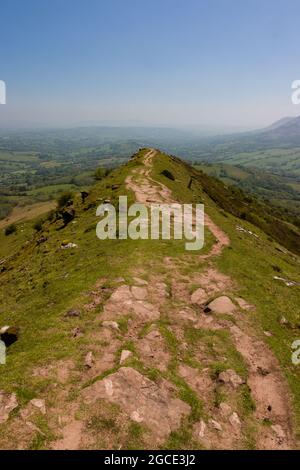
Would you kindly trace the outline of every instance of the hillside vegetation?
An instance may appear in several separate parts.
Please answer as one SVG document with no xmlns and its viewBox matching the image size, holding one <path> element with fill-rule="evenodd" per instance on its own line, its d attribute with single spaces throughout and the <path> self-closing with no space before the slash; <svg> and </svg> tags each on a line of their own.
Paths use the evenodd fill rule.
<svg viewBox="0 0 300 470">
<path fill-rule="evenodd" d="M 299 335 L 299 233 L 297 228 L 284 220 L 262 203 L 190 166 L 179 159 L 157 151 L 143 149 L 92 187 L 84 202 L 76 191 L 72 201 L 41 219 L 19 222 L 11 235 L 0 234 L 0 326 L 9 325 L 19 329 L 18 339 L 7 348 L 7 362 L 0 377 L 0 390 L 15 398 L 16 405 L 0 429 L 0 448 L 18 447 L 23 449 L 104 448 L 296 448 L 300 426 L 300 369 L 291 362 L 291 344 Z M 127 195 L 130 203 L 140 199 L 154 198 L 159 202 L 204 203 L 207 216 L 204 248 L 199 252 L 185 252 L 184 240 L 99 240 L 96 236 L 96 207 L 106 199 L 117 207 L 119 195 Z M 221 296 L 227 297 L 232 309 L 225 313 L 212 310 L 207 314 L 208 304 Z M 274 276 L 295 282 L 291 286 Z M 271 393 L 263 393 L 266 381 Z"/>
</svg>

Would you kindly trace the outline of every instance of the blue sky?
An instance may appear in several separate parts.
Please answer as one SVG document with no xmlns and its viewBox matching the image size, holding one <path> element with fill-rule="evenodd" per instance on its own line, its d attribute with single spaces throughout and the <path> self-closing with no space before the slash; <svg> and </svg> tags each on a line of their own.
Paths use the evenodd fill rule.
<svg viewBox="0 0 300 470">
<path fill-rule="evenodd" d="M 0 107 L 0 123 L 17 122 L 32 125 L 70 125 L 95 123 L 214 127 L 259 127 L 284 116 L 300 114 L 300 109 L 291 104 L 291 82 L 300 78 L 299 52 L 300 48 L 300 32 L 299 28 L 300 2 L 294 0 L 123 0 L 11 0 L 1 3 L 0 56 L 0 79 L 5 80 L 7 87 L 7 105 Z"/>
</svg>

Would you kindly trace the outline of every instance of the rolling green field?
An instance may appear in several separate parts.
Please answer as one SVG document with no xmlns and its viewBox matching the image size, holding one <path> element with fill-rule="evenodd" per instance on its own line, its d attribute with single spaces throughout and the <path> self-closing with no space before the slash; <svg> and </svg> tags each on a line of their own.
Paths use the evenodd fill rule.
<svg viewBox="0 0 300 470">
<path fill-rule="evenodd" d="M 0 150 L 0 220 L 8 216 L 15 207 L 23 207 L 28 205 L 55 199 L 63 192 L 69 190 L 87 190 L 94 182 L 94 171 L 98 166 L 109 167 L 114 167 L 125 159 L 125 155 L 117 153 L 112 144 L 106 144 L 100 147 L 85 147 L 60 153 L 56 150 L 49 153 Z"/>
<path fill-rule="evenodd" d="M 208 163 L 195 164 L 195 167 L 211 176 L 219 179 L 226 184 L 239 187 L 245 191 L 258 196 L 270 204 L 277 208 L 281 208 L 283 217 L 290 216 L 294 224 L 299 217 L 300 209 L 300 183 L 297 183 L 297 177 L 282 176 L 266 172 L 258 169 L 252 166 L 244 166 L 240 164 L 236 166 L 225 163 Z"/>
</svg>

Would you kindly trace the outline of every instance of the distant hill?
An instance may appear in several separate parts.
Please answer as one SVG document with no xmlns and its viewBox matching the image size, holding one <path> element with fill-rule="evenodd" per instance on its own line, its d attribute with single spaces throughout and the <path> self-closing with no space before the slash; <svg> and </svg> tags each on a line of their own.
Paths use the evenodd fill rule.
<svg viewBox="0 0 300 470">
<path fill-rule="evenodd" d="M 266 128 L 262 129 L 262 131 L 271 130 L 273 130 L 285 125 L 286 124 L 290 123 L 294 118 L 292 117 L 285 117 L 281 119 L 277 121 L 276 121 Z"/>
<path fill-rule="evenodd" d="M 225 145 L 232 150 L 247 151 L 254 151 L 272 148 L 285 148 L 300 147 L 300 116 L 294 118 L 290 117 L 287 117 L 280 120 L 263 129 L 239 134 L 234 134 L 222 136 L 218 136 L 213 139 L 207 140 L 207 143 L 211 145 Z"/>
</svg>

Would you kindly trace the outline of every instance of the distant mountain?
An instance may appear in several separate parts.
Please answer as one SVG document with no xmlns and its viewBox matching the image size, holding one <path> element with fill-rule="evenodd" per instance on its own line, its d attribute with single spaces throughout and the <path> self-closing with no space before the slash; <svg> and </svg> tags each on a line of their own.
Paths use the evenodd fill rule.
<svg viewBox="0 0 300 470">
<path fill-rule="evenodd" d="M 281 120 L 276 122 L 264 131 L 263 134 L 267 140 L 269 138 L 273 140 L 281 140 L 281 144 L 284 143 L 288 145 L 291 143 L 291 138 L 294 143 L 300 143 L 300 116 L 293 118 L 284 118 Z"/>
<path fill-rule="evenodd" d="M 266 132 L 265 131 L 277 129 L 289 123 L 295 119 L 296 118 L 290 117 L 285 117 L 275 122 L 269 126 L 265 128 L 262 129 L 262 132 Z"/>
<path fill-rule="evenodd" d="M 242 135 L 241 136 L 240 142 L 248 144 L 256 150 L 260 150 L 272 148 L 285 148 L 300 147 L 300 116 L 295 117 L 285 117 L 275 122 L 268 127 Z"/>
</svg>

